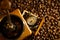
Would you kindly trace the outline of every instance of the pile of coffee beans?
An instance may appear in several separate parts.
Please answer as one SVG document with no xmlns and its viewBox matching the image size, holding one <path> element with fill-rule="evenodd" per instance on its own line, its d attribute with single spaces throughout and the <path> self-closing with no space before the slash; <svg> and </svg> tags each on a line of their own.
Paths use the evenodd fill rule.
<svg viewBox="0 0 60 40">
<path fill-rule="evenodd" d="M 10 0 L 12 4 L 10 11 L 11 12 L 16 9 L 19 8 L 21 12 L 21 14 L 25 10 L 32 12 L 34 14 L 38 15 L 40 17 L 41 20 L 43 17 L 45 17 L 45 21 L 43 25 L 41 28 L 37 36 L 34 36 L 33 34 L 30 36 L 24 39 L 24 40 L 55 40 L 55 39 L 59 39 L 60 38 L 60 0 Z M 3 14 L 6 13 L 5 10 L 2 9 L 0 9 L 0 14 Z M 38 22 L 38 26 L 40 24 L 40 21 Z M 32 32 L 35 33 L 35 31 Z M 36 28 L 37 31 L 37 28 Z M 0 2 L 2 2 L 0 1 Z M 0 3 L 1 4 L 1 3 Z"/>
</svg>

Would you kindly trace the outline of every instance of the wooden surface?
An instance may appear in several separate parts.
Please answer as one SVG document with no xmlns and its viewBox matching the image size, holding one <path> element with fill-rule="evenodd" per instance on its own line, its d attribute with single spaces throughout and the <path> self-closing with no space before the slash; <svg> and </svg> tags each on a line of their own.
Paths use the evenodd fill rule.
<svg viewBox="0 0 60 40">
<path fill-rule="evenodd" d="M 16 10 L 10 13 L 10 14 L 18 16 L 23 22 L 24 26 L 24 30 L 22 34 L 21 35 L 17 40 L 22 40 L 26 37 L 32 34 L 32 32 L 26 22 L 21 13 L 19 9 L 16 9 Z M 6 14 L 2 15 L 0 17 L 0 23 L 1 21 L 2 20 L 5 15 L 6 17 Z M 5 40 L 4 39 L 4 37 L 2 36 L 1 35 L 0 40 Z M 3 38 L 3 39 L 2 39 L 2 38 Z"/>
</svg>

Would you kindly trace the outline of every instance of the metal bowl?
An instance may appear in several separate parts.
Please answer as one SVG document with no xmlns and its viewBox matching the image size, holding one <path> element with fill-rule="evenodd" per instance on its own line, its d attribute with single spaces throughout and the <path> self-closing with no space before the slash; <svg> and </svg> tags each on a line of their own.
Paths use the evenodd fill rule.
<svg viewBox="0 0 60 40">
<path fill-rule="evenodd" d="M 1 22 L 0 25 L 1 32 L 5 38 L 10 39 L 16 39 L 17 38 L 22 34 L 23 30 L 23 23 L 21 19 L 17 16 L 13 15 L 10 15 L 11 19 L 12 22 L 14 26 L 14 31 L 13 29 L 9 29 L 7 26 L 8 22 L 7 20 L 7 16 L 4 17 Z"/>
</svg>

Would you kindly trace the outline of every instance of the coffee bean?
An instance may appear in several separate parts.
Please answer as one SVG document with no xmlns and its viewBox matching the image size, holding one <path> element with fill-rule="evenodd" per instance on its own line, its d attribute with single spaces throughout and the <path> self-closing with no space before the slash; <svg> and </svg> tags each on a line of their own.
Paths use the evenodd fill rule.
<svg viewBox="0 0 60 40">
<path fill-rule="evenodd" d="M 60 28 L 60 22 L 59 21 L 60 21 L 60 1 L 59 0 L 53 0 L 53 1 L 52 0 L 10 0 L 12 5 L 10 11 L 16 10 L 14 10 L 18 8 L 20 9 L 21 13 L 23 13 L 24 10 L 26 10 L 32 12 L 33 14 L 37 14 L 40 17 L 40 19 L 42 19 L 42 17 L 45 17 L 45 21 L 38 34 L 36 37 L 35 36 L 31 36 L 29 38 L 27 37 L 26 40 L 54 40 L 54 39 L 58 39 L 59 37 L 58 36 L 60 36 L 59 32 L 60 33 L 60 29 L 59 28 Z M 37 27 L 33 30 L 34 32 L 33 33 L 35 33 L 36 30 L 37 30 L 37 27 L 38 27 L 41 21 L 41 20 L 40 20 L 37 22 Z M 0 12 L 3 13 L 3 14 L 6 13 L 5 11 L 4 12 L 3 11 Z M 0 10 L 3 10 L 0 8 Z M 48 37 L 50 35 L 50 37 Z M 0 4 L 1 4 L 1 1 Z M 57 35 L 59 35 L 57 36 Z M 44 37 L 44 36 L 46 36 Z M 58 29 L 59 29 L 59 30 Z"/>
</svg>

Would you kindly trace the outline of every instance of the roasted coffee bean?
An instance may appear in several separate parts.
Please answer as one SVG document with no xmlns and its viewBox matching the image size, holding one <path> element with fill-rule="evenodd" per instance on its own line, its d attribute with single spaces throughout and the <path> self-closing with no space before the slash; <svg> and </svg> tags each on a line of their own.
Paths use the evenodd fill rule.
<svg viewBox="0 0 60 40">
<path fill-rule="evenodd" d="M 28 38 L 27 36 L 26 40 L 51 40 L 58 39 L 60 35 L 60 22 L 59 24 L 60 18 L 60 0 L 52 0 L 54 1 L 50 0 L 10 0 L 12 5 L 10 11 L 12 11 L 18 8 L 19 8 L 22 14 L 24 10 L 26 10 L 32 12 L 33 14 L 37 14 L 40 18 L 41 20 L 43 16 L 44 18 L 45 16 L 45 21 L 38 34 L 35 38 L 35 36 L 31 36 Z M 37 27 L 33 30 L 35 32 L 33 32 L 34 34 L 37 29 L 41 21 L 40 19 L 37 23 Z M 4 14 L 5 13 L 7 12 L 3 11 L 5 12 L 2 11 L 0 12 Z M 0 1 L 0 5 L 1 3 L 2 0 Z M 2 10 L 1 7 L 0 10 Z M 49 37 L 49 35 L 50 35 L 50 36 Z M 45 36 L 45 37 L 44 38 L 44 36 Z"/>
</svg>

